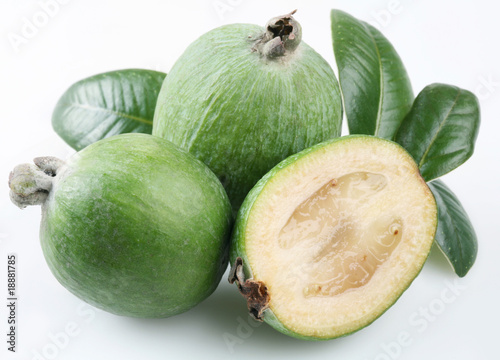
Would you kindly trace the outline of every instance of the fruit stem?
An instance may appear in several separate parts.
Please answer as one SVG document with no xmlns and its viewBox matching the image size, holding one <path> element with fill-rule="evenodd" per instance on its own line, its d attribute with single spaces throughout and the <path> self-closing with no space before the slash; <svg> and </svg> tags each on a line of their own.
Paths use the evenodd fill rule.
<svg viewBox="0 0 500 360">
<path fill-rule="evenodd" d="M 61 160 L 57 158 L 48 156 L 49 157 L 38 157 L 33 160 L 34 164 L 22 164 L 15 167 L 9 176 L 10 197 L 12 202 L 21 209 L 31 205 L 40 205 L 45 202 L 52 187 L 54 178 L 65 163 Z"/>
<path fill-rule="evenodd" d="M 262 321 L 263 313 L 268 307 L 270 299 L 270 296 L 265 285 L 262 281 L 255 281 L 250 279 L 246 279 L 243 267 L 243 261 L 241 257 L 238 257 L 230 271 L 228 280 L 230 284 L 236 283 L 239 291 L 247 300 L 247 305 L 250 314 L 255 320 Z"/>
<path fill-rule="evenodd" d="M 292 16 L 298 10 L 294 10 L 288 14 L 275 17 L 268 21 L 265 27 L 266 30 L 256 42 L 252 50 L 257 52 L 269 59 L 275 59 L 294 52 L 300 44 L 302 36 L 302 30 L 300 24 Z"/>
</svg>

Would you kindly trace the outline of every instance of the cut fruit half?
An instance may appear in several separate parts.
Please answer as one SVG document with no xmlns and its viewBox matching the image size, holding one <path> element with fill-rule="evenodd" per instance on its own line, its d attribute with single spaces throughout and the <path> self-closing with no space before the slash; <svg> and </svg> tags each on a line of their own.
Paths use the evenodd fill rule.
<svg viewBox="0 0 500 360">
<path fill-rule="evenodd" d="M 329 339 L 349 334 L 370 324 L 393 304 L 418 274 L 427 257 L 434 239 L 437 222 L 437 212 L 435 200 L 411 156 L 396 143 L 371 136 L 362 135 L 339 138 L 314 146 L 286 159 L 269 172 L 250 192 L 239 212 L 233 236 L 230 282 L 236 282 L 240 291 L 247 299 L 251 314 L 288 335 L 308 339 Z"/>
</svg>

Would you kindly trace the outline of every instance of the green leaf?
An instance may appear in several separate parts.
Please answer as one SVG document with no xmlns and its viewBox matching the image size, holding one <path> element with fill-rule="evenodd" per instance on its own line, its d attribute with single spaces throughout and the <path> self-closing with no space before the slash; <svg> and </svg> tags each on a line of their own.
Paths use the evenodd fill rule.
<svg viewBox="0 0 500 360">
<path fill-rule="evenodd" d="M 425 180 L 429 181 L 445 174 L 462 164 L 472 155 L 480 124 L 480 112 L 478 100 L 475 95 L 468 91 L 457 87 L 443 84 L 431 84 L 423 89 L 417 97 L 411 110 L 402 123 L 395 140 L 405 148 L 415 159 Z"/>
<path fill-rule="evenodd" d="M 339 74 L 339 79 L 344 100 L 345 111 L 348 122 L 350 134 L 368 134 L 392 140 L 405 116 L 411 108 L 414 97 L 410 81 L 401 59 L 389 41 L 376 29 L 370 25 L 353 17 L 347 13 L 337 10 L 331 10 L 331 22 L 334 52 Z"/>
<path fill-rule="evenodd" d="M 79 150 L 101 139 L 123 133 L 129 133 L 138 132 L 151 134 L 155 107 L 157 98 L 166 74 L 157 71 L 138 69 L 126 69 L 99 74 L 79 81 L 71 86 L 60 98 L 54 110 L 52 117 L 52 125 L 55 131 L 73 148 Z"/>
<path fill-rule="evenodd" d="M 473 265 L 476 259 L 478 247 L 476 235 L 473 227 L 468 216 L 460 202 L 452 191 L 440 180 L 436 180 L 427 184 L 435 196 L 438 209 L 438 224 L 435 239 L 436 243 L 450 262 L 454 269 L 456 274 L 461 277 L 465 276 Z"/>
</svg>

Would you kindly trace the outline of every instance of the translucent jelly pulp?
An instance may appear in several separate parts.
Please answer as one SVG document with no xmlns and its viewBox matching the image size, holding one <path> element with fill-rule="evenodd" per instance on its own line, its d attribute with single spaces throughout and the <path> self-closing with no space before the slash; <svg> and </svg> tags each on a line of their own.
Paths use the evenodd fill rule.
<svg viewBox="0 0 500 360">
<path fill-rule="evenodd" d="M 285 250 L 299 247 L 314 248 L 314 252 L 303 269 L 307 279 L 302 290 L 304 297 L 317 297 L 334 296 L 367 284 L 380 266 L 389 258 L 398 245 L 403 235 L 404 227 L 401 219 L 397 214 L 383 215 L 371 206 L 369 211 L 363 211 L 371 199 L 382 193 L 388 184 L 386 177 L 381 174 L 366 172 L 354 172 L 332 180 L 325 184 L 311 196 L 297 207 L 279 234 L 278 242 L 280 247 Z"/>
</svg>

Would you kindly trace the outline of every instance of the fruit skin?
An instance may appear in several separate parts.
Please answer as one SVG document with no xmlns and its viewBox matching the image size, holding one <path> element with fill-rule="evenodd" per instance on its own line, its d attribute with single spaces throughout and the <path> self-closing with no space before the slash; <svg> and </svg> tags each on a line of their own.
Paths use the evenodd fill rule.
<svg viewBox="0 0 500 360">
<path fill-rule="evenodd" d="M 231 223 L 231 208 L 225 192 L 215 175 L 202 163 L 165 140 L 144 134 L 123 134 L 94 143 L 72 157 L 56 176 L 47 200 L 42 206 L 42 219 L 40 233 L 42 247 L 47 263 L 59 282 L 78 297 L 95 306 L 115 314 L 136 317 L 168 317 L 185 311 L 199 303 L 213 292 L 227 266 L 228 241 Z"/>
<path fill-rule="evenodd" d="M 231 237 L 230 256 L 230 265 L 235 264 L 237 257 L 242 258 L 243 269 L 246 279 L 252 279 L 253 275 L 246 252 L 245 245 L 245 231 L 249 217 L 251 213 L 253 205 L 266 185 L 273 180 L 274 176 L 279 172 L 304 157 L 317 151 L 324 151 L 327 147 L 336 143 L 359 139 L 370 139 L 375 138 L 381 141 L 391 142 L 401 148 L 402 151 L 407 152 L 399 145 L 391 141 L 369 135 L 350 135 L 329 140 L 315 145 L 289 157 L 281 162 L 273 168 L 263 177 L 258 182 L 248 194 L 238 212 Z M 263 312 L 262 320 L 278 331 L 286 335 L 303 340 L 310 340 L 315 341 L 326 340 L 330 340 L 336 337 L 318 337 L 303 335 L 295 332 L 285 326 L 277 317 L 269 307 Z M 371 322 L 353 331 L 337 337 L 343 337 L 358 331 L 371 324 L 391 307 L 388 307 L 376 318 Z M 396 303 L 397 300 L 411 284 L 411 282 L 400 294 L 393 304 Z M 422 269 L 425 261 L 419 271 L 414 278 L 416 278 Z M 230 277 L 229 281 L 231 283 L 235 280 Z M 437 228 L 437 219 L 434 227 Z"/>
<path fill-rule="evenodd" d="M 317 143 L 341 135 L 342 106 L 338 82 L 330 66 L 322 57 L 302 41 L 295 51 L 287 52 L 283 57 L 269 58 L 260 53 L 253 45 L 265 30 L 260 26 L 245 24 L 233 24 L 220 27 L 205 34 L 191 44 L 174 65 L 164 83 L 159 95 L 153 125 L 153 134 L 168 139 L 188 151 L 207 164 L 223 183 L 235 211 L 238 209 L 247 193 L 264 174 L 280 161 L 289 156 Z"/>
</svg>

